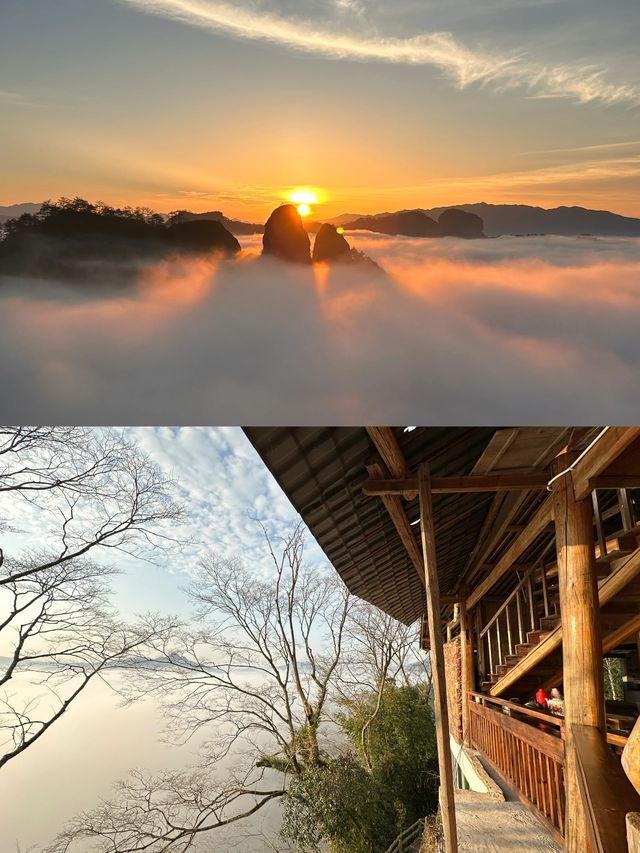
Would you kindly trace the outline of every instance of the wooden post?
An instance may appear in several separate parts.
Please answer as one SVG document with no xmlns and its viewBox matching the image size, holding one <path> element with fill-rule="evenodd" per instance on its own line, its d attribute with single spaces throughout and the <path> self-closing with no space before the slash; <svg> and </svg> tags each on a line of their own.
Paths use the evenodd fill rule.
<svg viewBox="0 0 640 853">
<path fill-rule="evenodd" d="M 454 853 L 458 851 L 452 762 L 447 704 L 442 634 L 440 626 L 440 600 L 437 568 L 429 468 L 424 462 L 418 470 L 418 489 L 420 505 L 421 534 L 424 563 L 428 621 L 431 640 L 431 660 L 432 680 L 434 691 L 434 710 L 440 779 L 440 803 L 445 849 L 445 853 Z"/>
<path fill-rule="evenodd" d="M 624 748 L 621 759 L 623 768 L 634 787 L 640 794 L 640 718 L 638 718 Z"/>
<path fill-rule="evenodd" d="M 475 690 L 474 677 L 473 638 L 473 626 L 464 602 L 461 602 L 459 611 L 461 654 L 461 678 L 463 742 L 465 746 L 470 747 L 469 693 Z"/>
<path fill-rule="evenodd" d="M 579 787 L 573 727 L 585 725 L 605 731 L 602 648 L 593 527 L 592 505 L 588 495 L 582 500 L 575 500 L 573 474 L 567 471 L 553 483 L 554 509 L 560 606 L 562 623 L 563 677 L 565 712 L 566 847 L 567 853 L 582 853 L 587 849 L 587 828 Z M 554 475 L 565 471 L 576 456 L 568 452 L 557 457 L 552 467 Z"/>
</svg>

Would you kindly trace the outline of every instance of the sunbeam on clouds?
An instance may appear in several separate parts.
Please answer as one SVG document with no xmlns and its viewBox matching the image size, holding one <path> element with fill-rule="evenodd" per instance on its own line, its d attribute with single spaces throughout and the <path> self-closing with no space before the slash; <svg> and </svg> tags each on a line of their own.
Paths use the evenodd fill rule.
<svg viewBox="0 0 640 853">
<path fill-rule="evenodd" d="M 5 279 L 0 288 L 0 380 L 4 420 L 18 422 L 103 422 L 254 423 L 258 412 L 262 423 L 427 420 L 431 423 L 540 421 L 633 422 L 640 417 L 636 390 L 640 376 L 640 345 L 636 334 L 640 315 L 640 240 L 628 239 L 552 238 L 503 238 L 471 241 L 397 238 L 360 232 L 349 239 L 381 264 L 388 277 L 363 268 L 310 269 L 257 259 L 254 251 L 228 264 L 166 263 L 149 269 L 138 286 L 105 288 Z"/>
<path fill-rule="evenodd" d="M 461 89 L 473 84 L 489 85 L 498 91 L 520 88 L 538 96 L 570 98 L 582 103 L 597 101 L 611 104 L 620 103 L 640 104 L 640 89 L 632 83 L 615 83 L 608 80 L 603 70 L 590 64 L 572 65 L 559 64 L 545 65 L 518 51 L 506 55 L 465 45 L 448 32 L 423 33 L 410 38 L 394 38 L 375 35 L 353 34 L 321 28 L 315 23 L 278 16 L 240 5 L 208 0 L 119 0 L 149 13 L 163 16 L 192 25 L 246 39 L 267 41 L 295 49 L 338 59 L 369 60 L 403 64 L 432 66 L 446 75 Z"/>
</svg>

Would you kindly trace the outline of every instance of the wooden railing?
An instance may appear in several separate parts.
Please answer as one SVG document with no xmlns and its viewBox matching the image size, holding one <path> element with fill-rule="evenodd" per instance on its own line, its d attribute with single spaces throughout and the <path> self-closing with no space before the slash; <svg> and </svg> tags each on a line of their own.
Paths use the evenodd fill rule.
<svg viewBox="0 0 640 853">
<path fill-rule="evenodd" d="M 402 832 L 387 849 L 384 853 L 413 853 L 417 850 L 422 838 L 424 831 L 425 819 L 421 818 Z"/>
<path fill-rule="evenodd" d="M 563 726 L 562 720 L 517 704 L 472 692 L 468 697 L 471 743 L 514 791 L 519 798 L 538 816 L 556 838 L 562 842 L 565 826 L 564 759 Z"/>
<path fill-rule="evenodd" d="M 507 656 L 517 654 L 516 646 L 527 644 L 527 633 L 540 630 L 540 618 L 554 615 L 556 611 L 556 603 L 550 594 L 546 566 L 542 562 L 527 569 L 514 589 L 483 627 L 478 626 L 478 659 L 480 672 L 483 680 L 499 672 L 498 667 L 505 664 Z"/>
<path fill-rule="evenodd" d="M 626 813 L 640 811 L 640 797 L 631 784 L 622 767 L 619 759 L 613 752 L 605 737 L 598 729 L 588 726 L 577 726 L 572 730 L 576 751 L 578 784 L 586 820 L 591 853 L 620 853 L 627 850 Z"/>
</svg>

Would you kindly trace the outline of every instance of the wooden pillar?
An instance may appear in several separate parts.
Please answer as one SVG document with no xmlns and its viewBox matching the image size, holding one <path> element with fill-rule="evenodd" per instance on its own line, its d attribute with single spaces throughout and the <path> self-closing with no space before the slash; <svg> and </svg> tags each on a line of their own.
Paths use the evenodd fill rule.
<svg viewBox="0 0 640 853">
<path fill-rule="evenodd" d="M 576 501 L 572 472 L 567 472 L 553 482 L 554 509 L 560 605 L 562 624 L 563 678 L 565 713 L 565 727 L 566 847 L 567 853 L 583 853 L 587 849 L 587 828 L 579 790 L 573 734 L 574 726 L 592 726 L 604 732 L 605 725 L 604 706 L 602 649 L 593 528 L 592 504 L 589 499 Z M 556 457 L 552 469 L 554 474 L 565 471 L 576 456 L 568 452 Z"/>
<path fill-rule="evenodd" d="M 460 605 L 459 616 L 460 622 L 461 668 L 462 717 L 463 741 L 465 746 L 470 747 L 469 693 L 475 689 L 474 678 L 473 637 L 473 627 L 470 615 L 467 611 L 464 601 Z"/>
<path fill-rule="evenodd" d="M 425 573 L 427 613 L 431 643 L 431 659 L 432 681 L 434 692 L 434 710 L 440 779 L 440 801 L 445 853 L 454 853 L 458 851 L 452 762 L 447 703 L 443 643 L 440 621 L 440 600 L 437 568 L 429 467 L 423 463 L 418 470 L 418 483 L 420 507 L 421 534 Z"/>
<path fill-rule="evenodd" d="M 623 750 L 621 762 L 626 774 L 638 793 L 640 794 L 640 718 L 638 718 Z"/>
</svg>

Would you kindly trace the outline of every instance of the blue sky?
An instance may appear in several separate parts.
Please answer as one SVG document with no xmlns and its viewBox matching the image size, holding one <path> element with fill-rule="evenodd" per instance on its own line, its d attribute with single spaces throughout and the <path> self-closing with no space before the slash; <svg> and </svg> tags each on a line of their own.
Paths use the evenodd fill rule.
<svg viewBox="0 0 640 853">
<path fill-rule="evenodd" d="M 123 616 L 151 610 L 187 615 L 190 604 L 181 589 L 187 583 L 201 556 L 213 552 L 231 557 L 241 557 L 251 568 L 268 573 L 271 569 L 261 530 L 253 518 L 263 521 L 274 537 L 285 536 L 299 518 L 247 439 L 239 428 L 182 427 L 136 427 L 124 430 L 162 470 L 164 474 L 176 480 L 176 499 L 185 505 L 187 516 L 175 535 L 194 541 L 181 554 L 164 555 L 157 550 L 150 555 L 151 563 L 121 555 L 115 557 L 108 551 L 94 552 L 94 558 L 119 568 L 122 573 L 114 578 L 114 602 Z M 37 546 L 42 527 L 42 516 L 36 508 L 18 498 L 2 496 L 2 516 L 20 533 L 3 534 L 3 546 L 7 555 L 14 549 Z M 309 534 L 306 553 L 311 564 L 327 564 L 326 558 Z"/>
<path fill-rule="evenodd" d="M 261 218 L 292 186 L 318 186 L 326 192 L 325 214 L 476 201 L 523 201 L 542 204 L 577 203 L 636 214 L 640 171 L 640 62 L 636 45 L 640 8 L 635 0 L 413 0 L 237 0 L 21 0 L 0 9 L 0 108 L 3 122 L 2 157 L 6 173 L 0 204 L 77 194 L 116 203 L 141 202 L 165 211 L 182 205 L 198 209 L 222 208 L 231 215 Z"/>
</svg>

